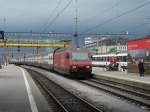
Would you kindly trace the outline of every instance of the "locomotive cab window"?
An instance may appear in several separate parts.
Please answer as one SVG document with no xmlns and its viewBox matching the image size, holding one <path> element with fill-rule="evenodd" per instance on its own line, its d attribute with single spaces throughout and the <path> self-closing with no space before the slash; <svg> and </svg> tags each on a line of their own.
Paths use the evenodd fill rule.
<svg viewBox="0 0 150 112">
<path fill-rule="evenodd" d="M 89 56 L 88 53 L 82 53 L 78 52 L 80 53 L 77 52 L 76 53 L 72 53 L 72 60 L 89 60 Z"/>
</svg>

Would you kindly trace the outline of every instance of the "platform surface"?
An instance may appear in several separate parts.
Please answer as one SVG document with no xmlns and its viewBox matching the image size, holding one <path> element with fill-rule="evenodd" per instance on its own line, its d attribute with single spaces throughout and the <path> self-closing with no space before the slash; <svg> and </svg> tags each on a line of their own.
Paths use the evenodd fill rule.
<svg viewBox="0 0 150 112">
<path fill-rule="evenodd" d="M 2 69 L 0 69 L 0 112 L 48 112 L 48 105 L 45 99 L 34 82 L 31 77 L 26 70 L 25 70 L 14 65 L 9 65 L 7 66 L 6 66 Z"/>
<path fill-rule="evenodd" d="M 126 71 L 120 72 L 122 71 L 105 71 L 103 68 L 99 67 L 93 67 L 92 70 L 93 74 L 97 74 L 95 75 L 110 77 L 119 79 L 135 82 L 137 82 L 150 85 L 150 75 L 144 75 L 143 77 L 139 77 L 141 76 L 137 73 L 129 73 Z"/>
</svg>

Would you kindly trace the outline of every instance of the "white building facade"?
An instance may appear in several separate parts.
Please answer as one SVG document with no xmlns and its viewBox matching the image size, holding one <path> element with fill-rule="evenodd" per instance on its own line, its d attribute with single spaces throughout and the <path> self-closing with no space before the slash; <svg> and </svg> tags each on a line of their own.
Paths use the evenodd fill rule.
<svg viewBox="0 0 150 112">
<path fill-rule="evenodd" d="M 96 38 L 88 37 L 86 38 L 85 39 L 85 47 L 89 49 L 91 53 L 96 54 L 102 54 L 111 53 L 113 52 L 118 53 L 127 52 L 127 46 L 126 42 L 122 42 L 121 39 L 119 43 L 117 43 L 117 39 L 115 42 L 115 39 L 107 40 L 110 41 L 110 45 L 107 41 L 106 43 L 107 37 L 106 39 L 102 38 L 104 39 L 100 39 Z M 111 42 L 112 41 L 114 42 Z"/>
</svg>

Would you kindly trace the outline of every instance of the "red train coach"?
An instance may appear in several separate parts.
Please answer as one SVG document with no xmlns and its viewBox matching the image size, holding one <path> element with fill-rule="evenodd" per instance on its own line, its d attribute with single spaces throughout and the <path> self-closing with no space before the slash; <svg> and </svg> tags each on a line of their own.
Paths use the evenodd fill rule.
<svg viewBox="0 0 150 112">
<path fill-rule="evenodd" d="M 83 75 L 87 76 L 91 75 L 92 69 L 92 64 L 89 52 L 85 49 L 84 48 L 68 47 L 69 48 L 58 49 L 54 51 L 53 62 L 53 67 L 54 71 L 56 71 L 60 73 L 67 74 L 76 74 L 76 76 L 83 76 Z"/>
</svg>

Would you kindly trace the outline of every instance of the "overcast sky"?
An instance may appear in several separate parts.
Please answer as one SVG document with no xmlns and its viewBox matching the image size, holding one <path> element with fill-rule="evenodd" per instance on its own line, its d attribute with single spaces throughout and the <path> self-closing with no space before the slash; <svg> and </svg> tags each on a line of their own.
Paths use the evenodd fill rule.
<svg viewBox="0 0 150 112">
<path fill-rule="evenodd" d="M 85 32 L 89 29 L 90 34 L 91 33 L 101 32 L 103 33 L 108 32 L 112 32 L 116 33 L 118 32 L 127 31 L 138 34 L 139 35 L 144 35 L 148 34 L 149 23 L 147 18 L 150 17 L 150 0 L 78 0 L 78 29 L 80 33 Z M 68 3 L 71 0 L 0 0 L 0 29 L 4 29 L 6 31 L 40 31 L 49 32 L 53 31 L 58 32 L 74 32 L 75 16 L 75 0 L 72 0 L 72 3 L 67 7 L 63 13 L 59 13 Z M 116 17 L 125 12 L 135 8 L 139 6 L 140 7 L 143 3 L 147 3 L 142 8 L 138 8 L 130 13 L 126 13 L 125 15 L 113 20 L 114 21 L 108 21 L 112 18 Z M 54 19 L 57 14 L 60 14 L 51 25 L 47 25 Z M 97 25 L 99 25 L 98 27 L 91 29 L 93 27 Z"/>
</svg>

